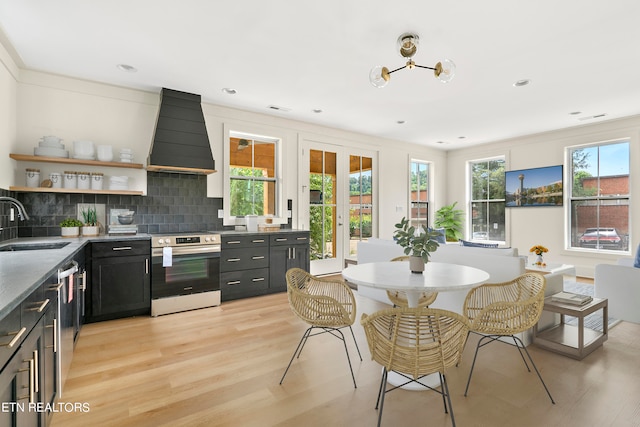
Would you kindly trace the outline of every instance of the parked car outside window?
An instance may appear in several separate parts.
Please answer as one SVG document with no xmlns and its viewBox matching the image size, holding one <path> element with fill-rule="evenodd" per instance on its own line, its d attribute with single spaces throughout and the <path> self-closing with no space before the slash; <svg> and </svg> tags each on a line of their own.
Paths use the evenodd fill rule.
<svg viewBox="0 0 640 427">
<path fill-rule="evenodd" d="M 579 244 L 581 247 L 597 249 L 623 249 L 623 240 L 620 236 L 615 228 L 586 228 L 579 240 Z"/>
</svg>

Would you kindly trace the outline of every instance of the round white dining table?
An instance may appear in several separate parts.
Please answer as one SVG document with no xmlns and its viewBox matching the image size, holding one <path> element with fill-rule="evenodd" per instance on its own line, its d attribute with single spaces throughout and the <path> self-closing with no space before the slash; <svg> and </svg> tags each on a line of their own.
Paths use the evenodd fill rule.
<svg viewBox="0 0 640 427">
<path fill-rule="evenodd" d="M 489 280 L 489 274 L 482 270 L 468 266 L 446 263 L 428 262 L 423 273 L 411 273 L 407 262 L 375 262 L 348 266 L 342 273 L 344 279 L 359 286 L 365 286 L 392 291 L 402 291 L 406 292 L 409 307 L 417 307 L 421 292 L 441 292 L 466 290 L 480 285 Z"/>
<path fill-rule="evenodd" d="M 395 262 L 379 262 L 351 265 L 341 272 L 344 279 L 359 286 L 366 286 L 393 291 L 402 291 L 406 293 L 409 307 L 417 307 L 421 292 L 441 292 L 467 290 L 489 281 L 489 274 L 482 270 L 468 266 L 446 263 L 428 262 L 423 273 L 411 273 L 407 262 Z M 389 372 L 387 381 L 394 386 L 400 386 L 404 389 L 415 391 L 424 389 L 420 386 L 413 383 L 405 385 L 407 379 L 394 372 Z M 429 375 L 420 381 L 434 388 L 441 384 L 438 375 Z"/>
</svg>

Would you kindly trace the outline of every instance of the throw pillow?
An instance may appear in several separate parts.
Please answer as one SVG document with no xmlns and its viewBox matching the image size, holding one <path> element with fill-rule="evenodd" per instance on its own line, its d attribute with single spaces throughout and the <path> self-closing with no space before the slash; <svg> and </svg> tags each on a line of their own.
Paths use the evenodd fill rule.
<svg viewBox="0 0 640 427">
<path fill-rule="evenodd" d="M 429 231 L 435 231 L 439 233 L 439 235 L 435 240 L 440 244 L 446 244 L 446 233 L 444 228 L 436 228 L 438 229 L 429 228 Z"/>
<path fill-rule="evenodd" d="M 498 244 L 496 242 L 495 244 L 489 243 L 482 243 L 472 242 L 460 239 L 459 241 L 461 246 L 475 247 L 486 248 L 498 248 Z"/>
<path fill-rule="evenodd" d="M 636 254 L 634 262 L 634 267 L 639 268 L 640 268 L 640 245 L 639 245 L 636 251 Z"/>
</svg>

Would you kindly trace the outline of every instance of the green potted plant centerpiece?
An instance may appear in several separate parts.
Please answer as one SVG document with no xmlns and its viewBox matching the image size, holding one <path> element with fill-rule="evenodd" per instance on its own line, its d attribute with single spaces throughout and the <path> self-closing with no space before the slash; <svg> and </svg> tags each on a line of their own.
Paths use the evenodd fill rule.
<svg viewBox="0 0 640 427">
<path fill-rule="evenodd" d="M 99 225 L 97 219 L 97 213 L 95 208 L 89 207 L 86 211 L 84 210 L 81 212 L 84 222 L 82 226 L 82 236 L 95 236 L 99 235 Z"/>
<path fill-rule="evenodd" d="M 435 214 L 434 227 L 437 228 L 445 228 L 445 233 L 446 241 L 457 241 L 463 237 L 463 221 L 464 211 L 460 209 L 456 209 L 457 202 L 452 203 L 454 204 L 444 206 L 437 210 Z"/>
<path fill-rule="evenodd" d="M 411 226 L 409 221 L 404 216 L 399 224 L 395 225 L 396 229 L 394 233 L 394 237 L 397 243 L 404 248 L 405 255 L 409 255 L 409 262 L 410 270 L 414 273 L 423 273 L 425 264 L 429 261 L 430 254 L 436 251 L 439 245 L 435 239 L 441 234 L 436 231 L 430 231 L 423 225 L 418 228 Z"/>
<path fill-rule="evenodd" d="M 84 224 L 80 220 L 72 218 L 65 218 L 60 224 L 62 237 L 78 237 L 80 234 L 80 227 Z"/>
</svg>

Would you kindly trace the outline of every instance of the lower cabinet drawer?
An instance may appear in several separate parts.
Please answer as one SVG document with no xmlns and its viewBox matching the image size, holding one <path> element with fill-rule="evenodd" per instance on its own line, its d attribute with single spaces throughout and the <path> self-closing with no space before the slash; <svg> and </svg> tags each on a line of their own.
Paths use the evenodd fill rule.
<svg viewBox="0 0 640 427">
<path fill-rule="evenodd" d="M 269 268 L 263 268 L 261 269 L 256 269 L 236 271 L 226 272 L 221 273 L 220 287 L 221 289 L 221 300 L 224 301 L 251 296 L 261 295 L 267 293 L 269 285 Z"/>
<path fill-rule="evenodd" d="M 22 308 L 19 304 L 13 311 L 0 320 L 0 370 L 10 358 L 17 350 L 29 331 L 25 328 L 23 331 L 21 328 L 21 312 Z"/>
<path fill-rule="evenodd" d="M 151 292 L 151 298 L 155 299 L 183 295 L 190 295 L 190 294 L 206 292 L 217 290 L 212 284 L 200 284 L 186 285 L 182 282 L 181 284 L 173 285 L 166 284 L 160 285 L 157 284 L 152 287 Z"/>
</svg>

